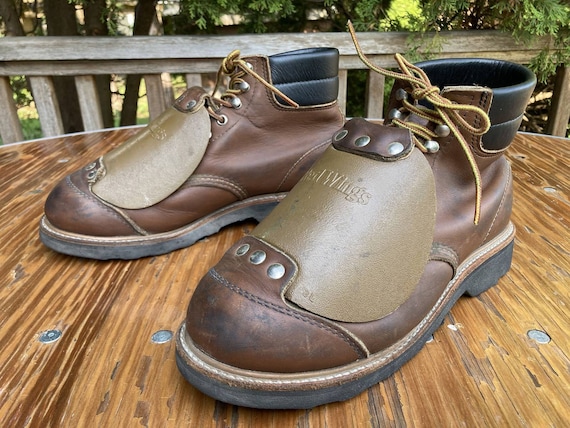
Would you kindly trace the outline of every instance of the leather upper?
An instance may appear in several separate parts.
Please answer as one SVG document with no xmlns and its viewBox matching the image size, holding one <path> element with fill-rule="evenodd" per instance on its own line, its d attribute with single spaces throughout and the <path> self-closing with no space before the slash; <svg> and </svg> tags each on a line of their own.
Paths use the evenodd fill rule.
<svg viewBox="0 0 570 428">
<path fill-rule="evenodd" d="M 349 363 L 390 348 L 417 327 L 436 304 L 443 304 L 444 290 L 456 274 L 459 266 L 479 248 L 508 230 L 512 203 L 512 177 L 509 164 L 500 150 L 490 150 L 482 144 L 482 137 L 461 129 L 469 150 L 480 173 L 482 190 L 481 215 L 478 224 L 474 224 L 475 187 L 472 169 L 465 153 L 453 134 L 438 139 L 439 151 L 423 155 L 430 168 L 435 185 L 436 203 L 435 224 L 428 259 L 416 284 L 397 307 L 368 322 L 334 320 L 329 313 L 319 316 L 314 308 L 287 294 L 290 284 L 300 280 L 315 253 L 328 262 L 304 282 L 314 281 L 325 288 L 330 284 L 334 289 L 337 276 L 350 293 L 372 296 L 360 283 L 371 281 L 380 289 L 390 290 L 399 281 L 396 275 L 383 275 L 375 271 L 384 251 L 398 254 L 392 246 L 379 243 L 369 247 L 369 251 L 354 245 L 349 236 L 359 237 L 365 242 L 372 242 L 369 235 L 378 233 L 378 228 L 391 228 L 390 220 L 384 223 L 385 213 L 379 211 L 375 226 L 346 209 L 339 209 L 317 188 L 298 193 L 294 190 L 278 207 L 285 211 L 274 211 L 252 231 L 251 236 L 237 242 L 200 282 L 190 302 L 186 318 L 186 332 L 196 347 L 219 361 L 239 368 L 277 373 L 290 373 L 332 368 Z M 487 113 L 492 107 L 494 89 L 466 85 L 454 86 L 443 83 L 442 95 L 454 103 L 473 105 Z M 391 135 L 392 142 L 401 139 L 400 130 L 353 119 L 344 126 L 354 135 Z M 335 164 L 325 153 L 300 183 Z M 358 164 L 354 156 L 381 157 L 381 146 L 372 149 L 375 154 L 344 150 L 344 162 Z M 398 236 L 416 233 L 414 227 L 404 228 L 396 224 L 392 231 Z M 283 277 L 269 277 L 270 265 L 283 264 Z M 478 112 L 467 111 L 461 114 L 467 122 L 472 124 L 479 120 Z M 302 298 L 318 302 L 319 296 L 309 289 L 300 291 Z M 252 263 L 250 256 L 260 249 L 267 255 L 261 263 Z M 379 182 L 366 190 L 373 195 L 390 182 Z M 399 188 L 393 199 L 405 198 L 414 192 Z M 512 140 L 492 141 L 494 147 L 508 148 Z M 412 122 L 432 127 L 422 117 L 409 117 Z M 510 94 L 519 101 L 519 91 L 526 93 L 528 89 L 524 85 Z M 402 105 L 393 92 L 391 99 L 392 109 Z M 453 67 L 454 59 L 438 63 L 438 67 Z M 316 200 L 323 208 L 316 215 L 312 207 Z M 291 244 L 292 235 L 302 241 L 298 246 Z M 382 306 L 387 302 L 376 300 L 367 304 Z M 246 243 L 248 252 L 242 254 L 240 250 Z M 408 201 L 409 210 L 418 209 Z M 328 239 L 337 233 L 338 241 Z M 369 176 L 358 183 L 369 183 Z M 384 203 L 389 205 L 394 202 L 387 198 Z M 406 85 L 395 85 L 395 91 Z M 397 260 L 406 258 L 406 251 Z M 376 174 L 373 167 L 367 173 Z M 388 291 L 397 296 L 400 291 Z M 410 269 L 403 262 L 402 269 Z"/>
<path fill-rule="evenodd" d="M 90 189 L 90 170 L 83 169 L 72 174 L 60 182 L 48 197 L 45 206 L 45 214 L 52 225 L 67 232 L 96 236 L 122 236 L 151 234 L 170 231 L 182 227 L 234 202 L 265 194 L 288 192 L 329 144 L 332 133 L 342 125 L 343 118 L 335 99 L 325 104 L 301 106 L 296 108 L 278 103 L 275 94 L 247 73 L 243 78 L 250 88 L 239 94 L 241 108 L 223 106 L 216 112 L 227 119 L 223 124 L 211 117 L 211 136 L 204 155 L 191 176 L 171 195 L 147 208 L 141 209 L 129 209 L 119 208 L 96 196 Z M 271 83 L 269 58 L 262 56 L 244 58 L 262 78 Z M 183 112 L 193 97 L 186 94 L 181 96 L 173 108 Z M 193 143 L 189 134 L 188 145 Z M 327 62 L 331 54 L 327 51 Z"/>
</svg>

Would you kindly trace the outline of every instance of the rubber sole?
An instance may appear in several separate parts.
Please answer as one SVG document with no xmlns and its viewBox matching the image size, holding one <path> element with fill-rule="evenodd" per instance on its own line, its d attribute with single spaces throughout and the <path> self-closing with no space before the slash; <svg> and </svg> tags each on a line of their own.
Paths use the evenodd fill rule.
<svg viewBox="0 0 570 428">
<path fill-rule="evenodd" d="M 417 326 L 403 338 L 392 346 L 365 359 L 332 369 L 300 373 L 271 373 L 246 370 L 224 364 L 201 352 L 192 342 L 183 323 L 176 334 L 176 360 L 178 368 L 187 381 L 206 394 L 223 402 L 248 407 L 270 409 L 305 409 L 332 402 L 347 400 L 390 376 L 417 354 L 441 324 L 452 307 L 462 295 L 476 296 L 495 285 L 510 269 L 514 242 L 514 227 L 511 223 L 500 235 L 474 253 L 460 265 L 454 278 L 450 281 L 438 302 Z"/>
<path fill-rule="evenodd" d="M 70 233 L 59 229 L 50 224 L 45 216 L 41 218 L 39 232 L 41 241 L 48 247 L 60 253 L 79 257 L 102 260 L 115 259 L 127 260 L 159 255 L 190 246 L 199 240 L 218 232 L 221 228 L 237 222 L 249 219 L 260 221 L 267 216 L 280 201 L 285 197 L 286 193 L 267 195 L 246 199 L 227 206 L 182 228 L 164 233 L 136 236 L 99 237 Z"/>
</svg>

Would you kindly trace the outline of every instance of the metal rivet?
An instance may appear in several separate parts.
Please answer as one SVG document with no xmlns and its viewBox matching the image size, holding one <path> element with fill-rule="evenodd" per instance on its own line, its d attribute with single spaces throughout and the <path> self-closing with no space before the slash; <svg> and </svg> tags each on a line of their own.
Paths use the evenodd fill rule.
<svg viewBox="0 0 570 428">
<path fill-rule="evenodd" d="M 369 136 L 362 136 L 356 139 L 354 144 L 358 147 L 363 147 L 369 144 L 371 140 Z"/>
<path fill-rule="evenodd" d="M 427 140 L 424 144 L 424 146 L 428 153 L 436 153 L 439 149 L 439 143 L 433 140 Z"/>
<path fill-rule="evenodd" d="M 241 256 L 245 255 L 249 250 L 250 249 L 250 245 L 248 244 L 244 244 L 240 246 L 239 246 L 236 251 L 236 255 Z"/>
<path fill-rule="evenodd" d="M 408 94 L 404 89 L 401 88 L 396 91 L 396 98 L 398 101 L 402 101 L 406 99 Z"/>
<path fill-rule="evenodd" d="M 398 142 L 393 142 L 388 145 L 388 153 L 392 156 L 398 155 L 404 151 L 404 146 L 402 143 Z"/>
<path fill-rule="evenodd" d="M 151 338 L 151 342 L 159 344 L 168 342 L 172 339 L 173 335 L 172 331 L 166 330 L 159 330 L 153 334 Z"/>
<path fill-rule="evenodd" d="M 62 331 L 55 329 L 53 330 L 49 330 L 44 332 L 40 334 L 39 339 L 40 342 L 45 344 L 54 342 L 58 340 L 62 335 Z"/>
<path fill-rule="evenodd" d="M 529 338 L 534 340 L 540 344 L 544 344 L 549 343 L 551 339 L 549 335 L 546 332 L 539 330 L 532 329 L 527 332 L 527 335 Z"/>
<path fill-rule="evenodd" d="M 267 274 L 270 278 L 275 279 L 279 279 L 283 277 L 285 273 L 285 268 L 282 264 L 278 263 L 274 263 L 276 264 L 273 264 L 268 267 Z"/>
<path fill-rule="evenodd" d="M 253 65 L 251 63 L 247 62 L 246 61 L 246 65 L 249 69 L 253 69 Z"/>
<path fill-rule="evenodd" d="M 242 106 L 242 102 L 241 102 L 240 98 L 236 97 L 233 97 L 230 102 L 232 106 L 236 109 L 238 109 Z"/>
<path fill-rule="evenodd" d="M 197 105 L 197 102 L 194 100 L 190 100 L 186 105 L 186 109 L 190 109 L 189 110 L 193 108 Z"/>
<path fill-rule="evenodd" d="M 97 164 L 94 162 L 85 167 L 86 172 L 87 171 L 90 171 L 94 169 L 95 168 Z"/>
<path fill-rule="evenodd" d="M 402 116 L 402 114 L 398 109 L 394 108 L 389 112 L 388 117 L 391 120 L 396 119 L 400 119 Z"/>
<path fill-rule="evenodd" d="M 262 263 L 266 258 L 266 254 L 265 252 L 260 250 L 255 250 L 252 254 L 249 259 L 252 264 L 257 265 Z"/>
<path fill-rule="evenodd" d="M 437 125 L 435 129 L 435 132 L 438 137 L 447 137 L 450 133 L 450 129 L 447 125 L 441 124 L 439 125 Z"/>
<path fill-rule="evenodd" d="M 226 115 L 221 115 L 221 117 L 218 121 L 217 119 L 217 124 L 222 126 L 228 123 L 228 119 Z"/>
<path fill-rule="evenodd" d="M 346 137 L 347 134 L 348 136 L 348 131 L 345 129 L 339 131 L 334 135 L 333 139 L 338 142 L 339 141 Z"/>
</svg>

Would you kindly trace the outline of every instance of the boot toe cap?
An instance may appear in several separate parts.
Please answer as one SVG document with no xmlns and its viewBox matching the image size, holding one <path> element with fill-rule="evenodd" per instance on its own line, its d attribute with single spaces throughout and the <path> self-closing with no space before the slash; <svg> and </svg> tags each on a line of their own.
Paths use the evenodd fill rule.
<svg viewBox="0 0 570 428">
<path fill-rule="evenodd" d="M 86 181 L 83 171 L 79 171 L 66 177 L 57 184 L 47 197 L 44 209 L 45 216 L 51 225 L 63 232 L 94 236 L 110 236 L 133 235 L 137 234 L 125 218 L 118 213 L 113 207 L 106 205 L 92 194 Z"/>
<path fill-rule="evenodd" d="M 194 345 L 209 356 L 223 363 L 243 369 L 279 373 L 286 373 L 319 370 L 339 366 L 366 357 L 366 351 L 348 334 L 332 322 L 287 304 L 281 296 L 280 289 L 293 273 L 293 266 L 285 266 L 291 273 L 279 279 L 272 279 L 267 275 L 268 267 L 279 263 L 285 264 L 284 256 L 267 248 L 262 248 L 261 242 L 251 236 L 240 241 L 226 253 L 224 257 L 200 282 L 189 304 L 186 322 L 186 330 Z M 256 251 L 264 251 L 267 258 L 257 265 L 249 261 Z M 247 254 L 239 255 L 239 249 L 249 245 Z"/>
</svg>

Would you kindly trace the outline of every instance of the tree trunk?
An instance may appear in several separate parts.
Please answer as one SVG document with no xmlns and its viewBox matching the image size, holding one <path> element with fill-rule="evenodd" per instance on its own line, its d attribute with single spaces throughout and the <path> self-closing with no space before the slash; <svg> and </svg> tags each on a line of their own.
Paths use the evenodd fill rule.
<svg viewBox="0 0 570 428">
<path fill-rule="evenodd" d="M 22 25 L 20 21 L 20 17 L 18 11 L 16 7 L 15 0 L 0 0 L 0 16 L 4 22 L 5 28 L 5 36 L 25 36 L 24 31 Z"/>
<path fill-rule="evenodd" d="M 83 131 L 83 125 L 74 78 L 71 76 L 54 76 L 53 80 L 56 94 L 60 107 L 64 129 L 66 133 Z M 44 11 L 46 18 L 48 36 L 73 36 L 78 35 L 76 18 L 75 13 L 75 5 L 67 0 L 44 0 Z"/>
<path fill-rule="evenodd" d="M 108 35 L 108 28 L 106 24 L 106 0 L 85 0 L 83 4 L 85 24 L 85 36 L 104 36 Z M 113 115 L 111 103 L 111 93 L 110 89 L 111 75 L 96 75 L 95 77 L 104 126 L 109 128 L 114 126 Z"/>
<path fill-rule="evenodd" d="M 126 79 L 125 93 L 123 101 L 121 116 L 120 125 L 124 126 L 136 124 L 136 116 L 138 101 L 138 95 L 141 79 L 141 75 L 128 75 Z M 156 0 L 139 0 L 135 8 L 135 17 L 133 35 L 148 35 L 156 13 Z"/>
</svg>

